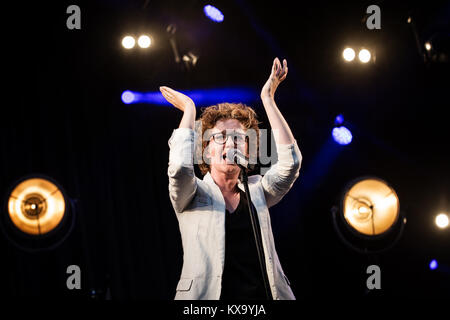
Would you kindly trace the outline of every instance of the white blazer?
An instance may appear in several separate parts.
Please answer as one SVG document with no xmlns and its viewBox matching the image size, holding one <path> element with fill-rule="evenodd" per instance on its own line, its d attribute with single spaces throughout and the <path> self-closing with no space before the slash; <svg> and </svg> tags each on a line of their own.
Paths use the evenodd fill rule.
<svg viewBox="0 0 450 320">
<path fill-rule="evenodd" d="M 184 255 L 181 276 L 176 289 L 175 300 L 216 300 L 220 299 L 222 273 L 224 268 L 225 248 L 225 202 L 221 191 L 208 172 L 202 180 L 195 176 L 193 163 L 197 134 L 193 129 L 179 128 L 174 130 L 169 140 L 170 153 L 168 170 L 170 199 L 178 219 L 181 235 Z M 268 208 L 278 203 L 289 190 L 298 176 L 302 158 L 301 153 L 295 141 L 290 145 L 277 144 L 278 162 L 271 166 L 265 175 L 251 175 L 248 180 L 250 195 L 257 212 L 260 226 L 267 273 L 273 298 L 277 300 L 295 300 L 288 278 L 285 276 L 276 252 Z M 239 181 L 237 186 L 244 191 L 244 185 Z"/>
</svg>

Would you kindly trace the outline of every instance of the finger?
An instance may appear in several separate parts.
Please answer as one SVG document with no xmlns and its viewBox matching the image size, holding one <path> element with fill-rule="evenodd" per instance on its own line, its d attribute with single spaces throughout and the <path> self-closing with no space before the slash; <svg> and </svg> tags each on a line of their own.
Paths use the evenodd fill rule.
<svg viewBox="0 0 450 320">
<path fill-rule="evenodd" d="M 163 94 L 164 98 L 171 104 L 175 107 L 183 111 L 183 109 L 178 106 L 176 101 L 171 97 Z"/>
<path fill-rule="evenodd" d="M 288 71 L 288 67 L 285 65 L 280 73 L 280 77 L 282 77 L 286 75 L 287 75 Z"/>
<path fill-rule="evenodd" d="M 169 102 L 172 103 L 174 101 L 173 96 L 167 93 L 168 92 L 164 92 L 162 93 L 163 97 Z"/>
<path fill-rule="evenodd" d="M 280 61 L 278 59 L 278 76 L 281 76 L 283 73 L 283 69 Z"/>
<path fill-rule="evenodd" d="M 167 90 L 166 91 L 173 95 L 174 95 L 178 92 L 177 91 L 169 87 L 163 87 Z"/>
<path fill-rule="evenodd" d="M 282 76 L 284 72 L 283 68 L 282 70 L 281 68 L 281 66 L 278 70 L 277 75 L 278 78 Z"/>
<path fill-rule="evenodd" d="M 283 61 L 283 69 L 286 69 L 287 71 L 287 61 L 285 58 Z"/>
<path fill-rule="evenodd" d="M 174 100 L 174 95 L 173 95 L 165 88 L 161 88 L 161 92 L 163 96 L 166 100 L 172 104 L 173 104 Z"/>
<path fill-rule="evenodd" d="M 283 72 L 279 69 L 278 69 L 275 75 L 278 79 L 282 73 Z"/>
<path fill-rule="evenodd" d="M 280 63 L 278 58 L 277 56 L 274 60 L 274 64 L 276 69 L 280 68 L 279 67 L 279 63 Z"/>
<path fill-rule="evenodd" d="M 163 95 L 163 96 L 168 97 L 173 97 L 173 96 L 170 92 L 165 89 L 162 89 L 161 92 Z"/>
<path fill-rule="evenodd" d="M 277 69 L 276 58 L 275 58 L 273 62 L 271 73 L 274 74 L 276 74 Z"/>
<path fill-rule="evenodd" d="M 277 58 L 275 58 L 273 62 L 272 73 L 275 74 L 279 71 L 278 70 Z"/>
<path fill-rule="evenodd" d="M 170 99 L 166 96 L 164 94 L 163 96 L 167 102 L 168 101 L 170 103 L 171 103 Z"/>
</svg>

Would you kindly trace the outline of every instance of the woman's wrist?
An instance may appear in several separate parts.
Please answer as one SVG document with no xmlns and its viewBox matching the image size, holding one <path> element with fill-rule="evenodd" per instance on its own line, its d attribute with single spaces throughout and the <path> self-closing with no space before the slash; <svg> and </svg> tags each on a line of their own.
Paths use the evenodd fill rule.
<svg viewBox="0 0 450 320">
<path fill-rule="evenodd" d="M 179 126 L 179 128 L 187 128 L 194 129 L 196 115 L 196 111 L 195 106 L 185 106 L 183 116 Z"/>
<path fill-rule="evenodd" d="M 264 107 L 271 105 L 274 103 L 275 103 L 274 96 L 267 93 L 265 94 L 261 94 L 261 100 L 263 103 Z"/>
</svg>

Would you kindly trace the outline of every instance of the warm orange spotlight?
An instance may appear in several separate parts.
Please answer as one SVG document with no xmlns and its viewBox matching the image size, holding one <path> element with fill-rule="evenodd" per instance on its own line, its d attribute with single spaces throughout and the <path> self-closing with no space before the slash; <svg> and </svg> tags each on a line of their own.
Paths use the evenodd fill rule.
<svg viewBox="0 0 450 320">
<path fill-rule="evenodd" d="M 9 216 L 14 225 L 20 230 L 28 234 L 34 235 L 45 234 L 51 231 L 57 227 L 63 218 L 66 208 L 65 200 L 62 191 L 53 183 L 48 180 L 41 178 L 30 178 L 19 183 L 13 190 L 9 196 L 8 203 L 8 210 Z"/>
<path fill-rule="evenodd" d="M 369 236 L 373 236 L 380 235 L 388 231 L 396 222 L 399 216 L 400 205 L 397 195 L 393 189 L 383 181 L 375 178 L 369 178 L 360 181 L 351 186 L 345 194 L 343 201 L 343 213 L 345 220 L 350 227 L 362 234 Z"/>
</svg>

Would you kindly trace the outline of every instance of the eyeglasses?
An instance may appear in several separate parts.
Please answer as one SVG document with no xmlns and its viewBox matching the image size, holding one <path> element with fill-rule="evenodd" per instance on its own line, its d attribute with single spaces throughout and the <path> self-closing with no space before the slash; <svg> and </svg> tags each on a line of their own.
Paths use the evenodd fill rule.
<svg viewBox="0 0 450 320">
<path fill-rule="evenodd" d="M 246 135 L 241 133 L 234 132 L 228 133 L 226 134 L 222 132 L 219 132 L 212 135 L 212 136 L 215 142 L 219 144 L 225 144 L 229 136 L 230 137 L 231 136 L 235 145 L 241 145 L 245 144 L 246 140 Z"/>
</svg>

